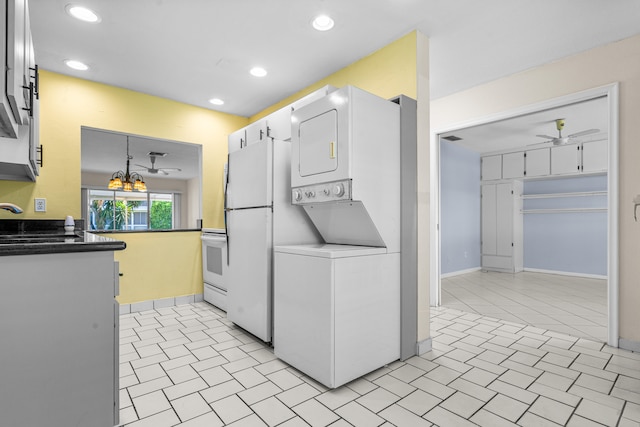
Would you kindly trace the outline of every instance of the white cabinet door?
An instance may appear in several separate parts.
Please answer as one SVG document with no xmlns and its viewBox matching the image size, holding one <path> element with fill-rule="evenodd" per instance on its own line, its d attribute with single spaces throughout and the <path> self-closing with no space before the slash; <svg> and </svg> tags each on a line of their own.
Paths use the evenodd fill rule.
<svg viewBox="0 0 640 427">
<path fill-rule="evenodd" d="M 486 156 L 481 158 L 481 178 L 483 181 L 490 180 L 497 180 L 502 178 L 502 155 L 494 155 L 492 156 Z"/>
<path fill-rule="evenodd" d="M 245 128 L 243 128 L 228 135 L 228 153 L 230 154 L 233 152 L 237 151 L 246 146 L 246 135 Z"/>
<path fill-rule="evenodd" d="M 496 185 L 494 184 L 481 185 L 482 204 L 481 202 L 481 214 L 482 218 L 481 222 L 482 228 L 482 255 L 496 255 L 497 251 L 497 223 L 496 200 Z"/>
<path fill-rule="evenodd" d="M 520 178 L 524 177 L 525 167 L 525 159 L 524 152 L 518 152 L 516 153 L 510 153 L 502 155 L 502 178 L 505 179 L 516 178 Z"/>
<path fill-rule="evenodd" d="M 605 139 L 601 141 L 586 142 L 582 144 L 582 172 L 606 172 L 608 168 L 608 143 Z"/>
<path fill-rule="evenodd" d="M 526 151 L 525 165 L 526 177 L 535 177 L 546 176 L 550 174 L 551 161 L 550 156 L 550 148 L 543 148 L 541 149 L 530 150 Z"/>
<path fill-rule="evenodd" d="M 7 5 L 7 53 L 6 73 L 7 77 L 6 92 L 15 120 L 20 125 L 27 125 L 29 118 L 27 110 L 28 106 L 27 99 L 29 98 L 28 91 L 24 89 L 29 85 L 28 61 L 25 57 L 26 47 L 27 41 L 25 28 L 26 8 L 26 0 L 8 0 Z"/>
<path fill-rule="evenodd" d="M 12 138 L 17 138 L 18 134 L 18 125 L 13 114 L 10 103 L 5 90 L 9 84 L 5 70 L 7 69 L 7 35 L 6 31 L 0 31 L 0 68 L 2 71 L 0 74 L 0 136 Z M 0 20 L 3 24 L 7 22 L 7 12 L 6 1 L 0 7 Z"/>
<path fill-rule="evenodd" d="M 510 183 L 496 185 L 496 255 L 508 257 L 512 255 L 513 243 L 513 200 L 512 187 Z"/>
<path fill-rule="evenodd" d="M 267 130 L 267 135 L 277 140 L 285 141 L 291 139 L 291 107 L 287 106 L 276 111 L 266 116 Z"/>
<path fill-rule="evenodd" d="M 247 145 L 259 142 L 264 140 L 267 136 L 267 121 L 263 119 L 250 125 L 245 128 L 246 132 L 246 139 Z"/>
<path fill-rule="evenodd" d="M 573 144 L 569 145 L 562 145 L 551 148 L 551 175 L 557 175 L 576 174 L 580 171 L 579 167 L 580 163 L 579 164 L 580 156 L 579 145 Z"/>
</svg>

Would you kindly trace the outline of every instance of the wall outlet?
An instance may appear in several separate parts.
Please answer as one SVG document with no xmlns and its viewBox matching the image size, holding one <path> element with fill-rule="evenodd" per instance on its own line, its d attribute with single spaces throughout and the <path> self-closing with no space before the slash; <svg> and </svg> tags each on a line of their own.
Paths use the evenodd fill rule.
<svg viewBox="0 0 640 427">
<path fill-rule="evenodd" d="M 35 201 L 35 205 L 34 208 L 35 212 L 46 212 L 46 199 L 44 198 L 35 198 L 34 201 Z"/>
</svg>

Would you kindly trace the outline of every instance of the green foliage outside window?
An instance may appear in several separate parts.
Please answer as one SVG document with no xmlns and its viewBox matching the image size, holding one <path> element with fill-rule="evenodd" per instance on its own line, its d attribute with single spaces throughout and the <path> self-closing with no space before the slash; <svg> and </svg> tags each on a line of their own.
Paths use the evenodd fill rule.
<svg viewBox="0 0 640 427">
<path fill-rule="evenodd" d="M 172 229 L 172 202 L 168 201 L 152 201 L 150 215 L 150 229 Z"/>
<path fill-rule="evenodd" d="M 121 230 L 126 229 L 126 226 L 131 223 L 131 219 L 133 214 L 133 209 L 142 203 L 139 201 L 128 201 L 116 200 L 114 205 L 114 200 L 98 200 L 91 201 L 90 209 L 92 214 L 92 220 L 91 229 L 102 230 Z"/>
</svg>

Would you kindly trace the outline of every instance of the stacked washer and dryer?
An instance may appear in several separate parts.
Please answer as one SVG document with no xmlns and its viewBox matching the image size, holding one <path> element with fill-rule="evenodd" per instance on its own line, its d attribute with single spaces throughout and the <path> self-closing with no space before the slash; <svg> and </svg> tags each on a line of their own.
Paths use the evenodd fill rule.
<svg viewBox="0 0 640 427">
<path fill-rule="evenodd" d="M 361 376 L 401 357 L 401 130 L 399 105 L 351 86 L 346 86 L 292 113 L 291 177 L 291 204 L 302 207 L 324 240 L 324 244 L 275 246 L 274 306 L 274 351 L 276 356 L 328 387 L 335 388 Z"/>
</svg>

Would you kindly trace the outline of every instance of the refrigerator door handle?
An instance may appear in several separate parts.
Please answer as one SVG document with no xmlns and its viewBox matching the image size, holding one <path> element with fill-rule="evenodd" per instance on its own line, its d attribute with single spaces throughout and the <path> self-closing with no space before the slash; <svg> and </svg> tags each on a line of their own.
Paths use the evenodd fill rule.
<svg viewBox="0 0 640 427">
<path fill-rule="evenodd" d="M 226 253 L 227 255 L 227 266 L 229 266 L 230 253 L 229 240 L 230 242 L 229 235 L 229 229 L 227 223 L 227 214 L 228 208 L 227 199 L 228 189 L 230 170 L 230 157 L 228 154 L 227 169 L 226 180 L 225 184 L 224 197 L 224 216 L 223 221 L 224 219 L 225 234 L 227 249 Z"/>
</svg>

